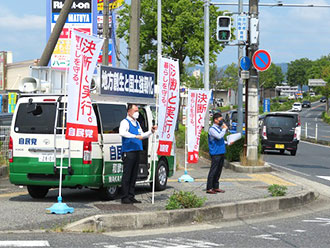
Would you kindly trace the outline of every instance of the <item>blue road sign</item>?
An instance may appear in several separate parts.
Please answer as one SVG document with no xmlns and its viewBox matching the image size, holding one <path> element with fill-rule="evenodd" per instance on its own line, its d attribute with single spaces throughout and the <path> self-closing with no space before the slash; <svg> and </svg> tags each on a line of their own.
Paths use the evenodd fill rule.
<svg viewBox="0 0 330 248">
<path fill-rule="evenodd" d="M 263 103 L 263 107 L 264 113 L 266 112 L 270 112 L 270 99 L 264 99 Z"/>
<path fill-rule="evenodd" d="M 241 69 L 246 71 L 250 69 L 251 63 L 251 59 L 250 61 L 249 57 L 245 56 L 241 58 L 240 63 L 240 67 L 243 68 Z"/>
</svg>

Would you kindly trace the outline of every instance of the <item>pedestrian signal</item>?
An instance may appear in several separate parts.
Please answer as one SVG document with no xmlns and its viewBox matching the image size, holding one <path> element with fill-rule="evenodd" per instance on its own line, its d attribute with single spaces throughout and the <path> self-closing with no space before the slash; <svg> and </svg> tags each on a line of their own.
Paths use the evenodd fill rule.
<svg viewBox="0 0 330 248">
<path fill-rule="evenodd" d="M 231 17 L 227 16 L 218 16 L 217 19 L 217 40 L 220 42 L 229 42 L 231 38 Z"/>
</svg>

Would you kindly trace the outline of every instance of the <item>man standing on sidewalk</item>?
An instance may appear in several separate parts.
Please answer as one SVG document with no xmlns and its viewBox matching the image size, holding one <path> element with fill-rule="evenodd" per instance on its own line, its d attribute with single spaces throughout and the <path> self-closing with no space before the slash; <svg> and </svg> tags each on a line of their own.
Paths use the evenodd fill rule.
<svg viewBox="0 0 330 248">
<path fill-rule="evenodd" d="M 128 104 L 127 111 L 127 116 L 120 124 L 119 133 L 122 138 L 122 157 L 123 163 L 122 190 L 122 195 L 121 204 L 127 204 L 140 203 L 142 202 L 135 199 L 135 185 L 137 177 L 138 172 L 139 160 L 139 154 L 143 149 L 142 140 L 148 138 L 157 128 L 157 126 L 153 126 L 151 131 L 144 133 L 143 132 L 139 123 L 137 120 L 139 117 L 139 110 L 137 105 L 133 104 Z"/>
<path fill-rule="evenodd" d="M 209 171 L 207 182 L 207 188 L 206 193 L 213 194 L 220 193 L 224 193 L 225 191 L 219 188 L 219 181 L 221 174 L 224 162 L 224 155 L 226 151 L 225 143 L 224 138 L 226 132 L 228 128 L 224 122 L 221 113 L 215 113 L 213 116 L 213 125 L 210 127 L 208 136 L 209 152 L 211 156 L 211 167 Z"/>
</svg>

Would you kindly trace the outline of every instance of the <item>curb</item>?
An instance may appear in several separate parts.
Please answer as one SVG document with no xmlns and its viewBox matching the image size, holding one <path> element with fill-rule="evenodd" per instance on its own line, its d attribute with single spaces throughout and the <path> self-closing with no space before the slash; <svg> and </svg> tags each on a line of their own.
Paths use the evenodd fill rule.
<svg viewBox="0 0 330 248">
<path fill-rule="evenodd" d="M 272 171 L 272 167 L 266 162 L 265 163 L 263 166 L 243 166 L 238 162 L 230 162 L 227 164 L 228 168 L 236 172 L 243 173 L 253 173 L 266 172 L 270 172 Z"/>
<path fill-rule="evenodd" d="M 8 167 L 6 166 L 0 166 L 0 178 L 3 177 L 7 177 L 8 175 Z"/>
<path fill-rule="evenodd" d="M 88 231 L 101 232 L 122 231 L 156 228 L 161 228 L 186 224 L 194 222 L 204 222 L 215 221 L 232 220 L 245 217 L 249 217 L 260 214 L 266 214 L 281 210 L 302 206 L 315 200 L 315 193 L 311 191 L 306 191 L 295 195 L 264 199 L 249 200 L 233 203 L 228 203 L 200 208 L 193 209 L 169 210 L 152 212 L 132 213 L 118 214 L 98 215 L 86 218 L 70 224 L 64 227 L 63 231 L 76 232 L 84 232 Z"/>
</svg>

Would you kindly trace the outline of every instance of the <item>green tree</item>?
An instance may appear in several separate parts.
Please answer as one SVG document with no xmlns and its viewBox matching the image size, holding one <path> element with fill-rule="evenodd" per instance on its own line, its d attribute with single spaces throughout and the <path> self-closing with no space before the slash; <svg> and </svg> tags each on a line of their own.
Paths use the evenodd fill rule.
<svg viewBox="0 0 330 248">
<path fill-rule="evenodd" d="M 162 2 L 162 28 L 163 54 L 179 60 L 180 64 L 180 75 L 184 73 L 184 63 L 187 59 L 196 64 L 202 64 L 204 57 L 204 4 L 203 0 L 167 0 Z M 156 72 L 157 64 L 157 0 L 141 0 L 141 7 L 140 46 L 140 63 L 142 63 L 144 70 Z M 215 62 L 218 53 L 222 51 L 223 45 L 216 41 L 216 17 L 222 14 L 215 5 L 210 5 L 210 63 Z M 125 4 L 122 10 L 119 11 L 119 26 L 116 32 L 120 38 L 124 37 L 127 43 L 129 40 L 129 24 L 130 20 L 129 16 L 130 6 Z"/>
<path fill-rule="evenodd" d="M 290 86 L 303 85 L 307 85 L 308 83 L 308 78 L 307 71 L 312 65 L 312 61 L 306 58 L 304 58 L 297 60 L 293 61 L 288 64 L 287 78 L 287 82 Z"/>
<path fill-rule="evenodd" d="M 259 75 L 259 83 L 260 87 L 267 88 L 274 88 L 279 85 L 284 81 L 284 75 L 280 66 L 278 66 L 273 63 L 272 63 L 269 69 L 265 71 L 260 72 Z"/>
<path fill-rule="evenodd" d="M 328 56 L 323 56 L 319 59 L 316 60 L 312 62 L 312 66 L 307 70 L 307 75 L 308 79 L 318 79 L 322 78 L 322 73 L 324 69 L 324 67 L 329 66 L 330 66 L 330 55 L 326 55 Z"/>
<path fill-rule="evenodd" d="M 224 89 L 232 89 L 236 91 L 237 90 L 238 78 L 238 69 L 237 65 L 238 64 L 232 63 L 224 70 L 222 70 L 221 75 L 222 73 L 221 84 L 221 88 Z"/>
<path fill-rule="evenodd" d="M 330 96 L 330 65 L 326 66 L 324 66 L 322 70 L 321 77 L 323 80 L 327 82 L 325 86 L 321 87 L 317 87 L 319 88 L 318 90 L 322 95 L 326 97 L 326 113 L 329 113 L 329 105 L 328 100 Z"/>
</svg>

